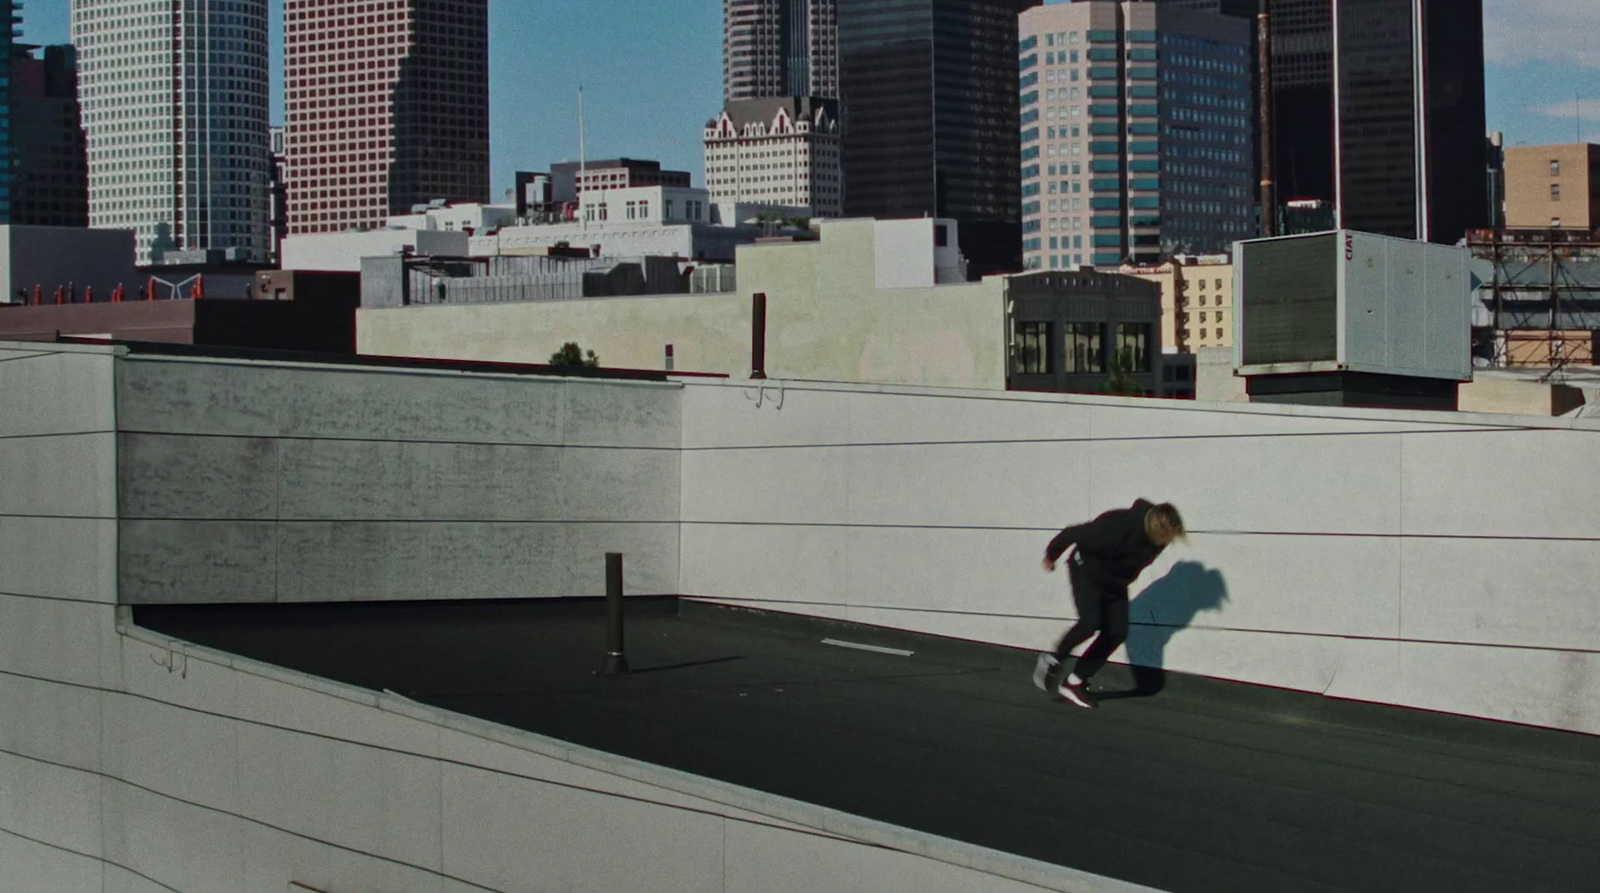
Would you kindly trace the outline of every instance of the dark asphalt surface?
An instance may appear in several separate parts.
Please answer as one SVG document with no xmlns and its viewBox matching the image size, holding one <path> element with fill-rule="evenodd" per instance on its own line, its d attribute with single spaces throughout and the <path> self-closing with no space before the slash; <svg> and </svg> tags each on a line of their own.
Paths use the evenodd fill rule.
<svg viewBox="0 0 1600 893">
<path fill-rule="evenodd" d="M 1031 687 L 1033 654 L 906 633 L 664 600 L 630 603 L 627 633 L 632 674 L 611 680 L 600 675 L 605 627 L 599 602 L 137 607 L 136 623 L 190 641 L 376 690 L 392 689 L 420 701 L 614 753 L 1017 854 L 1182 893 L 1321 891 L 1600 891 L 1600 738 L 1366 704 L 1176 674 L 1089 711 L 1068 706 Z M 904 657 L 823 645 L 829 637 L 916 651 Z M 1112 666 L 1097 681 L 1106 692 L 1136 686 L 1127 668 Z"/>
</svg>

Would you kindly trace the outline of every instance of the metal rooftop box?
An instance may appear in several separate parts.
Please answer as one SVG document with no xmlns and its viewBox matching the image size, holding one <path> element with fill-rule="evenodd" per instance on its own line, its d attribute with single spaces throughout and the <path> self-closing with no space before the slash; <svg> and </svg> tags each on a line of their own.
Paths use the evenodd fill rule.
<svg viewBox="0 0 1600 893">
<path fill-rule="evenodd" d="M 1470 254 L 1466 249 L 1344 230 L 1246 241 L 1234 245 L 1234 368 L 1243 376 L 1345 371 L 1463 381 L 1471 380 L 1470 336 L 1471 314 Z"/>
</svg>

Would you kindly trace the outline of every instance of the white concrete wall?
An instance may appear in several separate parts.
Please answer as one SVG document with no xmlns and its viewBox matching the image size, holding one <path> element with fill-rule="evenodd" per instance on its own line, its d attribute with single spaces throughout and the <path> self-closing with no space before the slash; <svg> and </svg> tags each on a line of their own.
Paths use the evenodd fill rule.
<svg viewBox="0 0 1600 893">
<path fill-rule="evenodd" d="M 229 471 L 228 450 L 266 424 L 316 443 L 371 429 L 373 412 L 417 434 L 431 424 L 459 431 L 468 412 L 441 398 L 430 420 L 372 390 L 345 389 L 345 405 L 302 395 L 288 405 L 262 390 L 242 393 L 227 367 L 184 370 L 118 359 L 115 348 L 0 344 L 0 464 L 27 472 L 0 477 L 0 888 L 10 893 L 272 893 L 305 888 L 338 893 L 464 893 L 477 890 L 656 891 L 693 893 L 856 888 L 895 891 L 1137 891 L 1134 887 L 567 745 L 561 742 L 177 642 L 121 623 L 117 604 L 117 426 L 155 426 L 181 406 L 206 422 L 215 451 L 190 445 L 162 454 L 213 486 L 197 488 L 236 504 L 251 487 L 220 487 Z M 178 396 L 166 403 L 144 394 L 118 402 L 113 377 L 122 374 Z M 151 498 L 138 481 L 156 454 L 133 443 L 132 504 Z M 305 388 L 292 369 L 258 369 L 257 387 Z M 435 382 L 435 398 L 463 395 Z M 507 419 L 532 417 L 503 406 Z"/>
<path fill-rule="evenodd" d="M 417 255 L 462 257 L 468 255 L 469 239 L 467 233 L 416 229 L 386 229 L 349 233 L 306 234 L 284 237 L 281 248 L 281 269 L 290 270 L 360 272 L 362 257 L 397 255 L 407 248 Z"/>
<path fill-rule="evenodd" d="M 1177 503 L 1193 531 L 1188 545 L 1171 549 L 1133 587 L 1135 635 L 1115 659 L 1308 691 L 1600 734 L 1600 605 L 1593 588 L 1600 571 L 1600 474 L 1594 461 L 1600 422 L 1519 417 L 1205 404 L 768 381 L 764 383 L 689 383 L 684 391 L 682 594 L 1036 649 L 1049 647 L 1073 616 L 1063 573 L 1047 577 L 1037 564 L 1055 530 L 1143 497 Z"/>
<path fill-rule="evenodd" d="M 604 594 L 604 552 L 627 552 L 629 594 L 673 593 L 677 583 L 678 391 L 672 385 L 136 356 L 121 360 L 117 371 L 121 599 L 124 604 L 162 603 L 591 596 Z"/>
</svg>

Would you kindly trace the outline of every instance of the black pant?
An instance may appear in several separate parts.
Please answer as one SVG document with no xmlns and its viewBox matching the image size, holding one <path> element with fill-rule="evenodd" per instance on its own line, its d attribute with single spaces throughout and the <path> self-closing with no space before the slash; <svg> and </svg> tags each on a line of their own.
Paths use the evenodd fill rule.
<svg viewBox="0 0 1600 893">
<path fill-rule="evenodd" d="M 1098 631 L 1098 638 L 1077 661 L 1075 671 L 1080 678 L 1087 680 L 1100 670 L 1116 648 L 1126 641 L 1129 625 L 1129 605 L 1127 587 L 1096 580 L 1081 569 L 1075 553 L 1066 563 L 1079 620 L 1060 639 L 1055 652 L 1056 658 L 1064 664 L 1071 655 L 1071 651 Z"/>
</svg>

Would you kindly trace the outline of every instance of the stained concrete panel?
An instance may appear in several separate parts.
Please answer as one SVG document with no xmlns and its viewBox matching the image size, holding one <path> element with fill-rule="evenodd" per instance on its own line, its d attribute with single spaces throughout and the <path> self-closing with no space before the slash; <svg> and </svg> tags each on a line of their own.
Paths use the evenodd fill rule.
<svg viewBox="0 0 1600 893">
<path fill-rule="evenodd" d="M 520 598 L 569 593 L 555 591 L 564 540 L 562 525 L 551 523 L 330 521 L 284 523 L 279 529 L 282 556 L 279 598 L 284 601 L 408 600 L 450 598 Z"/>
<path fill-rule="evenodd" d="M 0 592 L 113 603 L 116 596 L 116 521 L 108 519 L 0 517 Z"/>
<path fill-rule="evenodd" d="M 89 518 L 108 518 L 114 516 L 115 440 L 110 432 L 78 435 L 48 435 L 20 438 L 0 438 L 0 468 L 11 470 L 0 476 L 0 514 L 15 516 L 47 516 Z M 26 473 L 14 473 L 24 468 Z"/>
<path fill-rule="evenodd" d="M 118 502 L 122 519 L 191 519 L 268 520 L 278 517 L 279 441 L 255 438 L 177 436 L 124 433 L 118 436 Z"/>
<path fill-rule="evenodd" d="M 624 595 L 655 595 L 678 594 L 680 543 L 678 524 L 634 523 L 573 523 L 563 525 L 563 548 L 558 557 L 559 574 L 553 584 L 553 592 L 567 591 L 580 596 L 600 597 L 606 594 L 604 571 L 606 552 L 621 552 L 624 557 Z"/>
<path fill-rule="evenodd" d="M 560 448 L 497 444 L 433 443 L 390 441 L 282 440 L 282 518 L 294 520 L 468 520 L 477 521 L 560 520 L 561 479 L 559 472 Z"/>
<path fill-rule="evenodd" d="M 624 447 L 652 447 L 677 449 L 681 444 L 681 387 L 675 384 L 622 383 L 599 380 L 567 379 L 562 387 L 563 402 L 562 429 L 564 444 Z"/>
<path fill-rule="evenodd" d="M 620 551 L 628 555 L 626 581 L 629 593 L 670 594 L 677 587 L 677 524 L 572 524 L 556 523 L 424 522 L 410 523 L 306 522 L 281 525 L 282 551 L 280 601 L 328 601 L 382 599 L 529 598 L 604 594 L 604 552 Z"/>
<path fill-rule="evenodd" d="M 676 450 L 607 449 L 569 448 L 561 452 L 559 464 L 560 519 L 568 521 L 641 521 L 676 523 L 680 516 L 680 455 Z"/>
<path fill-rule="evenodd" d="M 500 377 L 414 370 L 379 370 L 357 367 L 299 366 L 221 361 L 203 362 L 143 358 L 119 362 L 117 376 L 119 425 L 123 430 L 272 437 L 296 437 L 538 444 L 562 444 L 564 388 L 571 386 L 566 381 L 522 376 Z"/>
<path fill-rule="evenodd" d="M 237 602 L 274 601 L 278 587 L 279 530 L 269 521 L 129 520 L 120 524 L 120 602 L 126 604 Z"/>
</svg>

